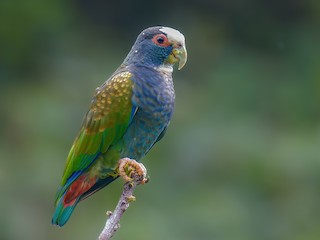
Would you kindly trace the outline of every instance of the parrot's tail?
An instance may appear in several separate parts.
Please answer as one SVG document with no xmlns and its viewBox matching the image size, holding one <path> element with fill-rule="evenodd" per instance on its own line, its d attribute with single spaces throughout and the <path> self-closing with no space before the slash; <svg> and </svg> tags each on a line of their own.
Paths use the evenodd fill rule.
<svg viewBox="0 0 320 240">
<path fill-rule="evenodd" d="M 61 227 L 67 222 L 79 201 L 81 201 L 88 197 L 113 181 L 118 177 L 112 177 L 110 176 L 104 179 L 93 178 L 89 178 L 85 175 L 80 175 L 66 190 L 63 187 L 59 193 L 58 191 L 58 197 L 56 201 L 56 206 L 54 214 L 52 220 L 52 224 L 57 225 Z"/>
<path fill-rule="evenodd" d="M 78 202 L 80 201 L 83 194 L 88 191 L 91 187 L 95 185 L 97 179 L 96 177 L 92 178 L 88 177 L 87 174 L 83 174 L 71 183 L 66 189 L 62 188 L 58 192 L 56 202 L 56 208 L 52 219 L 52 223 L 59 226 L 63 226 L 67 222 L 71 215 Z"/>
<path fill-rule="evenodd" d="M 59 202 L 57 204 L 52 220 L 52 224 L 57 225 L 61 227 L 67 222 L 76 206 L 79 201 L 79 199 L 76 200 L 73 204 L 69 205 L 65 205 L 63 202 L 63 198 L 61 198 Z"/>
</svg>

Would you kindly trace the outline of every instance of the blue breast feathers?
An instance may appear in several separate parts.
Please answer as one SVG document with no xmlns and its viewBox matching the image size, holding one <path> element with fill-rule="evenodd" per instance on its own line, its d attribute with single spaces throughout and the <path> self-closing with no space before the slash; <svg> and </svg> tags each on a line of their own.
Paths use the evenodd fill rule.
<svg viewBox="0 0 320 240">
<path fill-rule="evenodd" d="M 157 140 L 169 123 L 174 109 L 174 99 L 175 97 L 171 75 L 164 75 L 152 68 L 136 66 L 129 69 L 132 73 L 132 80 L 134 83 L 132 100 L 133 104 L 138 109 L 133 118 L 123 138 L 123 144 L 122 157 L 129 157 L 139 161 L 147 153 Z"/>
<path fill-rule="evenodd" d="M 169 75 L 152 68 L 139 66 L 134 68 L 131 70 L 133 74 L 132 79 L 134 83 L 133 90 L 133 99 L 132 97 L 133 104 L 147 112 L 170 119 L 174 108 L 174 102 L 175 96 L 173 83 L 171 73 Z"/>
</svg>

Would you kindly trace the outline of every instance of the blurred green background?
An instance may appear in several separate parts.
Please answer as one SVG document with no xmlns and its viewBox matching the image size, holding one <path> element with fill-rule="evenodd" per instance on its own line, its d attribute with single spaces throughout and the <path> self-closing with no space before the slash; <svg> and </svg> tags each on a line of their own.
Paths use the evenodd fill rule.
<svg viewBox="0 0 320 240">
<path fill-rule="evenodd" d="M 155 25 L 171 26 L 185 33 L 189 62 L 182 71 L 175 71 L 176 105 L 175 114 L 165 138 L 143 159 L 152 181 L 136 190 L 137 202 L 132 205 L 122 218 L 121 227 L 114 239 L 192 240 L 197 239 L 229 240 L 320 240 L 320 6 L 320 1 L 305 0 L 246 0 L 148 1 L 100 1 L 96 0 L 50 1 L 31 0 L 27 1 L 1 0 L 0 5 L 0 175 L 0 240 L 13 240 L 96 239 L 104 225 L 106 217 L 105 212 L 114 208 L 122 189 L 122 181 L 117 181 L 79 205 L 67 225 L 61 229 L 50 225 L 53 203 L 68 152 L 95 90 L 120 64 L 130 49 L 136 37 L 144 28 Z"/>
</svg>

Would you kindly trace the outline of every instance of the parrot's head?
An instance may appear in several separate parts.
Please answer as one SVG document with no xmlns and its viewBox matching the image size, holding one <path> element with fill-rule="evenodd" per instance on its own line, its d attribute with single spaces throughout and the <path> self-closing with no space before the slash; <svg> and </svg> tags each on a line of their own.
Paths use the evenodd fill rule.
<svg viewBox="0 0 320 240">
<path fill-rule="evenodd" d="M 156 26 L 158 27 L 151 27 L 146 29 L 140 33 L 130 52 L 123 63 L 127 65 L 131 64 L 148 66 L 155 67 L 167 66 L 171 66 L 179 61 L 178 69 L 180 70 L 185 64 L 187 60 L 187 53 L 185 45 L 185 39 L 183 34 L 176 30 L 168 27 Z"/>
</svg>

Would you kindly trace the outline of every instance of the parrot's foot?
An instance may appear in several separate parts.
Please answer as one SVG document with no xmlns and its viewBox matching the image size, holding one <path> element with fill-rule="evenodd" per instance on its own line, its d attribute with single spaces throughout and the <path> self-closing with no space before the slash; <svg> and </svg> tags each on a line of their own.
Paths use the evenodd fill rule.
<svg viewBox="0 0 320 240">
<path fill-rule="evenodd" d="M 131 182 L 135 180 L 140 184 L 144 184 L 148 182 L 149 179 L 145 176 L 147 176 L 147 171 L 145 167 L 142 163 L 139 163 L 133 159 L 127 158 L 123 158 L 119 160 L 119 168 L 118 166 L 119 171 L 119 175 L 123 178 L 125 182 Z"/>
</svg>

